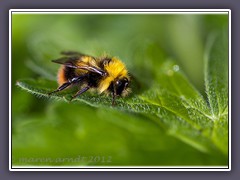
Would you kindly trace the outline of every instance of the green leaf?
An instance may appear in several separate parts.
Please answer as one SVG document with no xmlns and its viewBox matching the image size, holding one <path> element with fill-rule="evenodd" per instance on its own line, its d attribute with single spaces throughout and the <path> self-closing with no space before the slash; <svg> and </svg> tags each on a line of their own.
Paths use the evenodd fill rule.
<svg viewBox="0 0 240 180">
<path fill-rule="evenodd" d="M 13 139 L 14 149 L 13 147 L 14 161 L 15 165 L 100 165 L 147 165 L 202 165 L 206 164 L 211 165 L 225 165 L 225 160 L 218 154 L 213 154 L 203 153 L 185 143 L 185 141 L 180 140 L 167 131 L 157 123 L 143 115 L 132 113 L 123 113 L 117 110 L 106 108 L 96 108 L 82 104 L 77 104 L 55 103 L 50 105 L 48 109 L 43 114 L 28 116 L 23 122 L 16 117 L 13 129 L 14 130 Z M 106 159 L 110 157 L 109 162 L 101 162 L 90 161 L 89 158 L 99 156 Z M 88 157 L 88 159 L 72 162 L 68 159 L 62 162 L 57 159 L 71 158 L 75 159 L 79 157 Z"/>
<path fill-rule="evenodd" d="M 206 56 L 205 77 L 206 90 L 208 97 L 209 103 L 211 107 L 212 113 L 216 118 L 217 119 L 218 118 L 223 114 L 227 113 L 228 111 L 228 36 L 226 32 L 225 33 L 217 34 L 212 35 L 208 43 L 208 52 Z"/>
<path fill-rule="evenodd" d="M 214 126 L 212 136 L 213 140 L 226 155 L 228 154 L 228 123 L 228 35 L 227 30 L 220 33 L 212 35 L 208 43 L 208 51 L 207 51 L 209 55 L 206 55 L 205 62 L 206 66 L 205 67 L 205 80 L 206 90 L 211 111 L 213 122 L 214 120 Z"/>
</svg>

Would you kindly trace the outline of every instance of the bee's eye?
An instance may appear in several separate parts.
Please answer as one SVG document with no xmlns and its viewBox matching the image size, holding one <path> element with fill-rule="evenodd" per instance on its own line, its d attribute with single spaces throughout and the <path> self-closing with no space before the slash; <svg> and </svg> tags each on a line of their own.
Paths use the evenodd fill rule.
<svg viewBox="0 0 240 180">
<path fill-rule="evenodd" d="M 116 86 L 121 86 L 122 82 L 123 81 L 118 80 L 117 82 L 116 80 Z"/>
<path fill-rule="evenodd" d="M 121 95 L 121 94 L 126 87 L 127 87 L 129 83 L 128 84 L 128 79 L 124 78 L 125 79 L 120 79 L 115 82 L 116 93 L 117 95 Z"/>
</svg>

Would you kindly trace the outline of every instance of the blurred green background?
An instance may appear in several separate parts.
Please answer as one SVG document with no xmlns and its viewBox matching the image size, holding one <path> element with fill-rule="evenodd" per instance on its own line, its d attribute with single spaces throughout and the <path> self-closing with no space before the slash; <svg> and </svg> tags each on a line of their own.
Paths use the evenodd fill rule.
<svg viewBox="0 0 240 180">
<path fill-rule="evenodd" d="M 43 78 L 54 80 L 59 66 L 50 61 L 59 57 L 59 52 L 66 50 L 74 50 L 95 56 L 100 56 L 104 53 L 119 57 L 127 66 L 130 72 L 147 88 L 153 80 L 151 72 L 152 65 L 145 53 L 149 47 L 156 46 L 162 50 L 156 56 L 156 61 L 164 56 L 175 59 L 192 84 L 205 96 L 203 68 L 203 58 L 207 38 L 210 34 L 228 26 L 228 15 L 222 15 L 106 15 L 80 14 L 76 15 L 14 14 L 12 18 L 12 145 L 13 165 L 206 165 L 225 164 L 225 160 L 218 162 L 206 155 L 198 152 L 193 148 L 165 134 L 152 122 L 147 121 L 145 116 L 125 112 L 121 112 L 111 109 L 97 108 L 84 104 L 70 104 L 63 102 L 53 101 L 37 97 L 22 90 L 16 86 L 16 81 L 20 79 L 32 78 L 36 79 Z M 76 158 L 81 156 L 86 158 L 80 161 L 46 161 L 39 159 L 34 162 L 34 158 Z M 184 147 L 181 152 L 176 150 L 179 146 Z M 20 158 L 29 158 L 28 161 L 21 161 Z"/>
</svg>

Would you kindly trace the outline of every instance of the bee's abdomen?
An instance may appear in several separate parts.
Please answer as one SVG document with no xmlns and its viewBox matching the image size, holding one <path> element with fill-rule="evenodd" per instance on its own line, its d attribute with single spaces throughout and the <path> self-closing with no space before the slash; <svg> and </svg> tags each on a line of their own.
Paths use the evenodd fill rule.
<svg viewBox="0 0 240 180">
<path fill-rule="evenodd" d="M 73 68 L 70 68 L 65 66 L 61 66 L 58 72 L 58 84 L 61 85 L 66 82 L 70 79 L 74 78 L 75 76 L 76 78 L 75 72 Z"/>
<path fill-rule="evenodd" d="M 57 78 L 58 82 L 59 86 L 60 85 L 64 83 L 65 81 L 66 83 L 66 80 L 64 70 L 64 66 L 62 66 L 59 68 L 58 75 L 58 80 Z"/>
</svg>

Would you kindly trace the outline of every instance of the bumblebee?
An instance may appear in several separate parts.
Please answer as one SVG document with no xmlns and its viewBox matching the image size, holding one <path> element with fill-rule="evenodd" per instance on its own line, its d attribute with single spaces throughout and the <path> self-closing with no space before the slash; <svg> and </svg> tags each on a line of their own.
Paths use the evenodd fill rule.
<svg viewBox="0 0 240 180">
<path fill-rule="evenodd" d="M 51 61 L 55 63 L 62 64 L 58 72 L 58 81 L 59 87 L 54 91 L 49 93 L 49 95 L 56 93 L 74 85 L 78 85 L 80 88 L 78 92 L 73 96 L 71 100 L 82 94 L 90 89 L 94 89 L 98 91 L 99 94 L 104 93 L 112 95 L 112 105 L 115 105 L 115 98 L 119 96 L 125 97 L 130 91 L 129 85 L 130 81 L 130 76 L 129 78 L 128 72 L 123 62 L 119 59 L 115 57 L 110 58 L 108 57 L 104 57 L 98 58 L 77 52 L 68 51 L 60 53 L 65 56 L 64 57 Z"/>
</svg>

